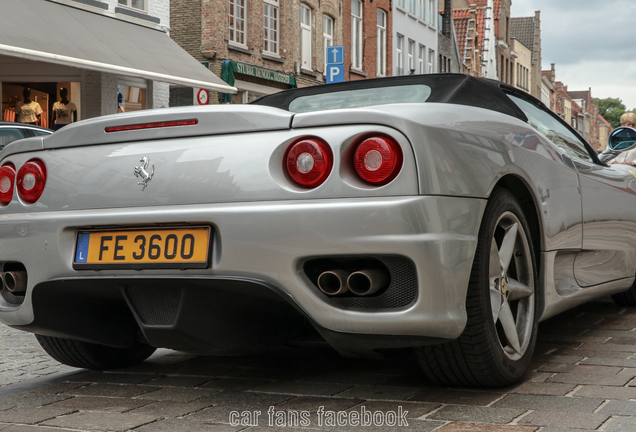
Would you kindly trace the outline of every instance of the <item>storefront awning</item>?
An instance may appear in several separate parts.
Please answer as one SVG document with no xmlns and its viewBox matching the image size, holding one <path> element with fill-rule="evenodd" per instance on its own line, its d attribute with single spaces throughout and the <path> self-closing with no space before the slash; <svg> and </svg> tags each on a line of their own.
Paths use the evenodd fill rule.
<svg viewBox="0 0 636 432">
<path fill-rule="evenodd" d="M 98 71 L 229 93 L 236 93 L 236 88 L 227 84 L 185 51 L 164 32 L 45 0 L 0 0 L 0 54 Z"/>
</svg>

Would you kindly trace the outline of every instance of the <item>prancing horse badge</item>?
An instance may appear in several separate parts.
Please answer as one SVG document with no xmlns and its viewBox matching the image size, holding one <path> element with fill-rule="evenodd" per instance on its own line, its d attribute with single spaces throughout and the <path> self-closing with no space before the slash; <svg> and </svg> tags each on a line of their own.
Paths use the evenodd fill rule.
<svg viewBox="0 0 636 432">
<path fill-rule="evenodd" d="M 142 178 L 138 185 L 143 185 L 142 192 L 151 180 L 154 174 L 155 168 L 154 163 L 151 167 L 151 171 L 149 174 L 147 170 L 149 163 L 149 157 L 145 156 L 141 159 L 140 158 L 141 166 L 135 166 L 134 171 L 134 176 Z"/>
</svg>

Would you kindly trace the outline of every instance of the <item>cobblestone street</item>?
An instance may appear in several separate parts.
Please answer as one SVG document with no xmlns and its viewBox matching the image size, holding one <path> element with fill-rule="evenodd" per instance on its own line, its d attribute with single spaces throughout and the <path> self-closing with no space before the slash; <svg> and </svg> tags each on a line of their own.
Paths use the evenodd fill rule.
<svg viewBox="0 0 636 432">
<path fill-rule="evenodd" d="M 52 360 L 39 348 L 34 336 L 5 327 L 0 327 L 0 432 L 130 431 L 140 432 L 243 431 L 255 432 L 279 430 L 493 432 L 531 432 L 636 431 L 636 309 L 619 307 L 605 299 L 564 313 L 541 324 L 532 370 L 520 384 L 506 389 L 479 389 L 441 388 L 425 381 L 414 358 L 408 353 L 380 361 L 343 358 L 329 348 L 318 346 L 290 349 L 239 357 L 198 357 L 161 349 L 141 366 L 111 372 L 92 372 L 63 366 Z"/>
</svg>

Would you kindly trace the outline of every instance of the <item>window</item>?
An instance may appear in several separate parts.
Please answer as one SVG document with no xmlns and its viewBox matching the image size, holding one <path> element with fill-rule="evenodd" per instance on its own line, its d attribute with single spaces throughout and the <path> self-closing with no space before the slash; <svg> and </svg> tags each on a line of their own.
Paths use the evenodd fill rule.
<svg viewBox="0 0 636 432">
<path fill-rule="evenodd" d="M 416 0 L 408 0 L 408 10 L 411 14 L 415 15 L 416 11 Z"/>
<path fill-rule="evenodd" d="M 397 36 L 396 45 L 396 75 L 403 75 L 403 52 L 404 38 L 403 36 L 398 34 Z"/>
<path fill-rule="evenodd" d="M 301 16 L 301 68 L 308 70 L 312 70 L 312 28 L 311 24 L 312 16 L 312 11 L 307 5 L 301 4 L 300 12 Z"/>
<path fill-rule="evenodd" d="M 246 0 L 229 0 L 229 41 L 241 45 L 246 46 L 245 22 L 246 12 Z"/>
<path fill-rule="evenodd" d="M 415 69 L 414 61 L 415 49 L 415 43 L 414 41 L 409 39 L 408 42 L 408 68 L 407 73 L 410 74 L 414 73 Z"/>
<path fill-rule="evenodd" d="M 588 161 L 592 160 L 584 143 L 566 126 L 560 121 L 556 117 L 552 112 L 545 111 L 523 99 L 517 96 L 509 94 L 508 96 L 524 113 L 528 119 L 528 123 L 539 132 L 545 136 L 565 153 L 571 156 L 577 157 Z"/>
<path fill-rule="evenodd" d="M 419 6 L 419 11 L 418 15 L 419 19 L 424 20 L 426 19 L 426 9 L 425 4 L 426 0 L 418 0 Z"/>
<path fill-rule="evenodd" d="M 266 52 L 278 55 L 279 53 L 279 0 L 264 0 L 264 10 L 263 14 L 264 18 L 264 52 Z"/>
<path fill-rule="evenodd" d="M 144 11 L 146 11 L 146 0 L 118 0 L 118 5 L 132 8 L 137 9 Z"/>
<path fill-rule="evenodd" d="M 352 67 L 356 69 L 362 70 L 362 31 L 362 0 L 352 0 L 352 23 L 351 27 L 352 41 L 352 48 L 351 52 L 352 56 Z"/>
<path fill-rule="evenodd" d="M 333 40 L 334 22 L 332 18 L 326 15 L 323 15 L 323 48 L 324 54 L 323 58 L 325 70 L 326 74 L 326 66 L 328 62 L 327 56 L 328 54 L 328 47 L 333 46 Z"/>
<path fill-rule="evenodd" d="M 437 14 L 435 4 L 437 0 L 429 0 L 428 2 L 429 16 L 429 24 L 434 27 L 436 23 L 436 16 Z"/>
<path fill-rule="evenodd" d="M 386 38 L 387 16 L 386 12 L 378 8 L 377 13 L 377 63 L 376 76 L 386 76 Z"/>
<path fill-rule="evenodd" d="M 405 0 L 397 0 L 397 5 L 403 8 L 405 8 Z"/>
<path fill-rule="evenodd" d="M 419 45 L 418 62 L 418 68 L 417 70 L 418 74 L 424 74 L 425 72 L 425 62 L 426 50 L 425 46 L 421 45 Z"/>
<path fill-rule="evenodd" d="M 434 71 L 434 62 L 435 54 L 434 50 L 429 49 L 428 62 L 428 73 L 433 73 Z"/>
</svg>

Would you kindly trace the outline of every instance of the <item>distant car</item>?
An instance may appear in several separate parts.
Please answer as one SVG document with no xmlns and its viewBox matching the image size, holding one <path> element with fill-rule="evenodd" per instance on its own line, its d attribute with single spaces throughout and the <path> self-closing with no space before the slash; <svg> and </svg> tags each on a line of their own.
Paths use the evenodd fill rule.
<svg viewBox="0 0 636 432">
<path fill-rule="evenodd" d="M 30 138 L 6 147 L 0 154 L 0 259 L 1 275 L 0 322 L 33 333 L 50 356 L 70 366 L 108 370 L 141 362 L 159 347 L 204 354 L 234 354 L 284 344 L 312 326 L 332 346 L 346 356 L 376 356 L 388 349 L 414 347 L 427 377 L 446 386 L 505 386 L 520 380 L 529 367 L 540 321 L 594 298 L 611 294 L 623 305 L 636 304 L 636 172 L 627 166 L 605 164 L 579 134 L 532 96 L 501 82 L 455 74 L 440 74 L 372 79 L 296 89 L 267 96 L 249 105 L 226 105 L 153 110 L 95 118 L 71 125 L 50 136 Z M 614 134 L 604 161 L 636 143 L 636 131 L 627 127 Z"/>
<path fill-rule="evenodd" d="M 20 123 L 8 122 L 0 121 L 0 150 L 13 141 L 24 138 L 52 134 L 53 130 L 32 125 Z"/>
</svg>

